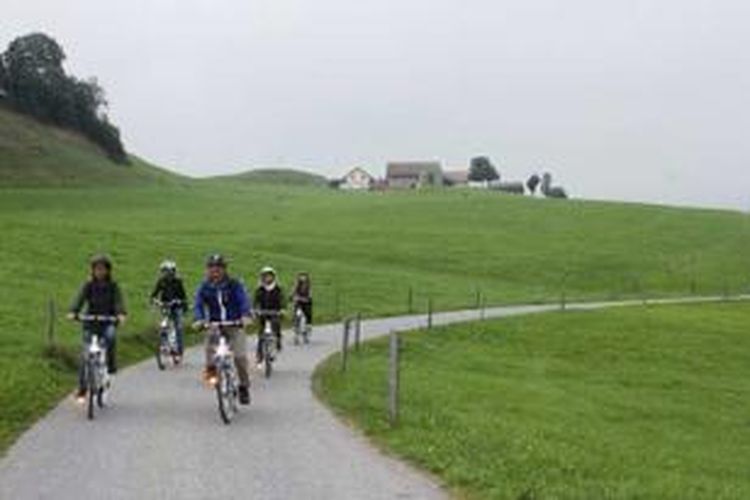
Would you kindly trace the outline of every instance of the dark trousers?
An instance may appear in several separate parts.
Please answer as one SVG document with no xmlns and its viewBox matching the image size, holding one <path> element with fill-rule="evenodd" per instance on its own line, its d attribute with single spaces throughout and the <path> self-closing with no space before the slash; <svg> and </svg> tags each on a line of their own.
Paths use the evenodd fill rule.
<svg viewBox="0 0 750 500">
<path fill-rule="evenodd" d="M 295 305 L 295 309 L 298 307 L 302 309 L 302 311 L 305 316 L 308 325 L 312 325 L 313 321 L 313 315 L 312 302 L 297 302 Z"/>
</svg>

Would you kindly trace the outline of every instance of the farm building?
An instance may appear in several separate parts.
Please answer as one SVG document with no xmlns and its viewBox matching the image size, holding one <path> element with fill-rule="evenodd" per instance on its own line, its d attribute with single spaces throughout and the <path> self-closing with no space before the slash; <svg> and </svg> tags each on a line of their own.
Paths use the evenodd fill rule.
<svg viewBox="0 0 750 500">
<path fill-rule="evenodd" d="M 361 190 L 369 190 L 372 186 L 375 180 L 367 171 L 359 167 L 355 167 L 344 176 L 339 186 L 340 189 Z"/>
<path fill-rule="evenodd" d="M 412 162 L 388 162 L 386 178 L 389 187 L 394 188 L 418 188 L 426 186 L 441 186 L 443 183 L 443 176 L 441 162 L 431 161 L 416 161 Z"/>
<path fill-rule="evenodd" d="M 445 171 L 443 175 L 445 185 L 450 186 L 464 186 L 468 184 L 468 177 L 469 173 L 468 170 L 453 170 L 449 171 Z"/>
</svg>

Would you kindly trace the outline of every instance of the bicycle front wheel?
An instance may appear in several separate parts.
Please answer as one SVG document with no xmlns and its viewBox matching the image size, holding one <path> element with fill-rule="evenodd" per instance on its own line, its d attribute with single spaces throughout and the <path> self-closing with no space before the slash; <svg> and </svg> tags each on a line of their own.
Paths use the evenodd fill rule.
<svg viewBox="0 0 750 500">
<path fill-rule="evenodd" d="M 93 420 L 95 416 L 95 406 L 98 395 L 98 390 L 94 368 L 89 362 L 87 368 L 87 416 L 89 420 Z"/>
<path fill-rule="evenodd" d="M 230 424 L 234 415 L 235 409 L 235 405 L 233 400 L 236 396 L 235 391 L 232 385 L 231 379 L 228 373 L 223 369 L 218 372 L 218 379 L 216 385 L 216 389 L 219 413 L 224 424 Z"/>
</svg>

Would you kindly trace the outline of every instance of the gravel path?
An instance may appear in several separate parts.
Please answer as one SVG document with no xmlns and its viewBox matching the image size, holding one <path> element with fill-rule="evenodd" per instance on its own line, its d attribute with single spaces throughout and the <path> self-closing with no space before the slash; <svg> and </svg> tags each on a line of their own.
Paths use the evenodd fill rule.
<svg viewBox="0 0 750 500">
<path fill-rule="evenodd" d="M 305 499 L 345 499 L 444 498 L 448 496 L 435 481 L 372 448 L 361 436 L 341 423 L 313 395 L 310 388 L 312 371 L 317 364 L 340 347 L 341 325 L 317 326 L 311 345 L 300 349 L 288 342 L 271 380 L 266 381 L 256 375 L 252 389 L 253 405 L 242 410 L 230 427 L 220 423 L 213 392 L 204 388 L 199 381 L 200 349 L 191 349 L 182 368 L 159 373 L 153 361 L 144 362 L 122 371 L 116 381 L 111 404 L 94 422 L 87 422 L 81 409 L 69 397 L 17 441 L 0 463 L 0 500 L 49 499 L 61 500 L 104 499 L 216 499 L 220 498 Z M 406 330 L 426 325 L 424 315 L 363 321 L 363 338 L 385 334 L 393 329 Z M 557 306 L 514 306 L 486 310 L 486 318 L 551 311 Z M 435 314 L 434 325 L 479 319 L 477 310 Z M 626 302 L 569 305 L 571 309 L 598 308 L 631 304 Z"/>
</svg>

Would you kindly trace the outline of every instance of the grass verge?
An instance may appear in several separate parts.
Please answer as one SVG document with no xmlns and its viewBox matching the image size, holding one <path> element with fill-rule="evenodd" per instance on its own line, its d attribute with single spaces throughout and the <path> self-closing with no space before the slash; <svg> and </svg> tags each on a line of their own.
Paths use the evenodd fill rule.
<svg viewBox="0 0 750 500">
<path fill-rule="evenodd" d="M 323 400 L 385 448 L 439 476 L 451 488 L 470 498 L 526 499 L 737 499 L 750 497 L 750 365 L 747 361 L 750 350 L 750 305 L 742 303 L 680 306 L 635 307 L 589 312 L 555 313 L 454 326 L 405 334 L 403 345 L 401 423 L 395 430 L 388 427 L 386 416 L 386 342 L 381 339 L 366 344 L 360 354 L 352 357 L 347 374 L 340 374 L 338 354 L 327 360 L 316 372 L 315 389 Z"/>
</svg>

